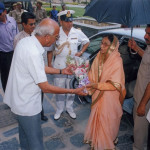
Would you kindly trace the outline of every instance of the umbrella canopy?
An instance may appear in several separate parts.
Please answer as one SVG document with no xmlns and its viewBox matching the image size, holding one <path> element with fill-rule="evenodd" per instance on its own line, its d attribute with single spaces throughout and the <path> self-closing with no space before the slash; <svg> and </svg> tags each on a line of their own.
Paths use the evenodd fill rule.
<svg viewBox="0 0 150 150">
<path fill-rule="evenodd" d="M 150 24 L 150 0 L 92 0 L 86 7 L 84 16 L 89 16 L 95 18 L 99 23 L 104 22 L 110 22 L 122 24 L 128 27 L 132 27 L 138 25 L 146 24 Z"/>
</svg>

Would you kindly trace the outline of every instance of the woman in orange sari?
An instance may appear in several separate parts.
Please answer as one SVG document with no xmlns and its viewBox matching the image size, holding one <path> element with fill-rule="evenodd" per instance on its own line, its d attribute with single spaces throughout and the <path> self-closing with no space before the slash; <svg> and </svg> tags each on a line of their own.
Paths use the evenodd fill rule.
<svg viewBox="0 0 150 150">
<path fill-rule="evenodd" d="M 111 150 L 115 149 L 115 147 L 114 142 L 117 136 L 119 129 L 120 121 L 123 113 L 122 108 L 123 99 L 124 99 L 126 91 L 125 90 L 125 80 L 122 59 L 118 51 L 119 43 L 117 37 L 113 35 L 109 35 L 109 36 L 104 37 L 101 44 L 101 49 L 94 60 L 89 72 L 88 76 L 91 83 L 89 87 L 90 87 L 92 83 L 92 88 L 89 89 L 89 92 L 92 96 L 92 101 L 91 112 L 86 130 L 84 138 L 84 142 L 90 144 L 91 146 L 91 150 Z"/>
</svg>

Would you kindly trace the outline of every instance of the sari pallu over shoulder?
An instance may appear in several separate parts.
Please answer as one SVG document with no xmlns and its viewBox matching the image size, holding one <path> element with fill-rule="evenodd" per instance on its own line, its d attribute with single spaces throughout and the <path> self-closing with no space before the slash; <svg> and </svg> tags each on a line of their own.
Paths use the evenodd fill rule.
<svg viewBox="0 0 150 150">
<path fill-rule="evenodd" d="M 94 60 L 88 75 L 91 83 L 95 83 L 95 87 L 97 88 L 91 88 L 89 91 L 90 95 L 96 94 L 98 96 L 93 101 L 92 106 L 96 103 L 97 99 L 99 99 L 103 94 L 105 92 L 100 90 L 102 89 L 98 89 L 98 84 L 105 83 L 109 83 L 113 85 L 120 94 L 120 103 L 123 104 L 123 102 L 126 92 L 124 84 L 125 84 L 125 79 L 124 72 L 123 68 L 122 59 L 120 56 L 120 54 L 118 51 L 119 43 L 116 37 L 113 42 L 109 48 L 107 53 L 105 56 L 101 56 L 101 53 L 99 52 Z M 115 45 L 117 46 L 114 46 Z"/>
<path fill-rule="evenodd" d="M 116 37 L 115 37 L 104 58 L 103 56 L 102 56 L 100 52 L 99 52 L 94 60 L 88 75 L 91 83 L 94 83 L 94 87 L 89 90 L 91 91 L 89 91 L 92 96 L 92 103 L 91 112 L 86 130 L 84 138 L 85 142 L 86 143 L 90 143 L 91 147 L 92 147 L 96 150 L 114 149 L 115 147 L 113 141 L 115 140 L 119 130 L 119 127 L 122 114 L 122 107 L 120 103 L 122 103 L 125 96 L 125 85 L 124 87 L 125 81 L 124 72 L 123 68 L 122 59 L 119 54 L 118 49 L 119 43 Z M 100 85 L 107 86 L 107 90 L 103 90 L 106 89 Z M 109 90 L 109 87 L 113 87 L 113 90 Z"/>
</svg>

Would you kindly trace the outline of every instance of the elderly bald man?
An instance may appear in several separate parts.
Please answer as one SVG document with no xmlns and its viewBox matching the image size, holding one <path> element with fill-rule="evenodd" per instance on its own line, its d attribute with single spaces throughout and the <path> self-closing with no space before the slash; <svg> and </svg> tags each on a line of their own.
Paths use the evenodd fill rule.
<svg viewBox="0 0 150 150">
<path fill-rule="evenodd" d="M 55 74 L 70 74 L 69 69 L 66 68 L 62 70 L 44 66 L 43 56 L 42 55 L 44 52 L 43 46 L 49 46 L 55 42 L 58 37 L 59 32 L 59 28 L 58 24 L 54 21 L 50 19 L 44 19 L 35 29 L 33 36 L 27 37 L 20 40 L 15 49 L 7 85 L 6 90 L 4 97 L 4 102 L 10 107 L 12 112 L 17 115 L 19 127 L 19 137 L 20 141 L 21 149 L 29 150 L 44 150 L 43 142 L 43 138 L 41 126 L 41 118 L 40 113 L 42 109 L 41 100 L 41 89 L 45 93 L 54 93 L 59 94 L 68 93 L 72 93 L 80 95 L 87 95 L 82 92 L 84 88 L 78 89 L 66 89 L 57 87 L 49 84 L 47 81 L 46 73 Z"/>
</svg>

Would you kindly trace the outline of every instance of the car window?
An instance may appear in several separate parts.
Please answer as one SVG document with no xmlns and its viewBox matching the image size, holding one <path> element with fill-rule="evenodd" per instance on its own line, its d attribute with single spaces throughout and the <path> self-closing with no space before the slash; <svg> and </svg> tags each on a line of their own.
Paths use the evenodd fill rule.
<svg viewBox="0 0 150 150">
<path fill-rule="evenodd" d="M 87 50 L 85 51 L 91 54 L 100 48 L 100 44 L 102 40 L 103 36 L 99 35 L 96 36 L 91 39 L 90 40 L 90 45 L 89 45 Z"/>
<path fill-rule="evenodd" d="M 86 52 L 92 54 L 93 53 L 99 49 L 100 49 L 100 45 L 103 38 L 104 37 L 110 34 L 106 33 L 108 34 L 105 33 L 103 34 L 99 34 L 95 36 L 90 39 L 90 44 L 87 49 Z M 116 35 L 118 38 L 119 39 L 122 37 L 120 35 Z"/>
</svg>

